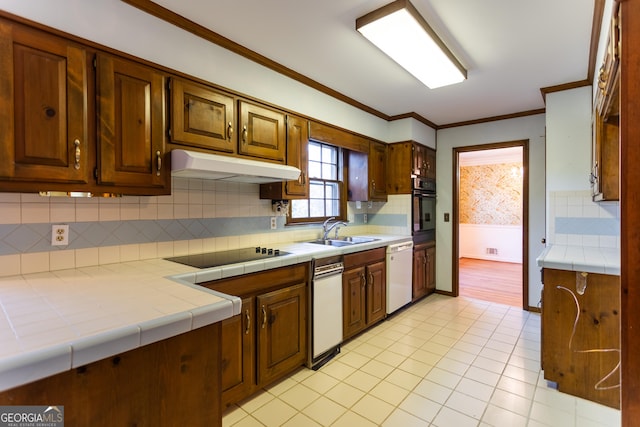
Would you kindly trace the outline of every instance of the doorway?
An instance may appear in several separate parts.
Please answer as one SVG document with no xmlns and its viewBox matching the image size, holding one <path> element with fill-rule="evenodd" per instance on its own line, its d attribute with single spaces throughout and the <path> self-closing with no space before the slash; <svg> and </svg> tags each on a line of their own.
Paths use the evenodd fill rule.
<svg viewBox="0 0 640 427">
<path fill-rule="evenodd" d="M 528 170 L 528 140 L 523 140 L 466 147 L 454 148 L 453 223 L 453 294 L 515 306 L 528 309 Z"/>
</svg>

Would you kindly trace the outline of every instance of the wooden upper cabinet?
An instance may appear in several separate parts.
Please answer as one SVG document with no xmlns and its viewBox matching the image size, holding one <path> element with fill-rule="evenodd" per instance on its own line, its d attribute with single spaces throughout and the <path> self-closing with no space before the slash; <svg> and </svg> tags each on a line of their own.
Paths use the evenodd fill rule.
<svg viewBox="0 0 640 427">
<path fill-rule="evenodd" d="M 388 149 L 388 171 L 387 175 L 388 179 L 387 188 L 388 194 L 407 194 L 411 193 L 413 184 L 412 177 L 420 177 L 436 180 L 436 151 L 430 148 L 412 141 L 407 141 L 389 144 Z"/>
<path fill-rule="evenodd" d="M 436 175 L 436 170 L 435 166 L 436 158 L 435 150 L 420 144 L 414 142 L 413 147 L 413 171 L 412 173 L 421 177 L 435 179 Z"/>
<path fill-rule="evenodd" d="M 290 199 L 299 198 L 307 198 L 309 194 L 308 167 L 308 152 L 309 132 L 308 121 L 299 117 L 293 116 L 287 116 L 287 165 L 293 166 L 299 168 L 301 172 L 299 179 L 295 181 L 290 181 L 285 183 L 285 193 Z"/>
<path fill-rule="evenodd" d="M 49 183 L 63 183 L 86 184 L 90 181 L 94 163 L 88 128 L 87 90 L 89 65 L 85 49 L 73 43 L 30 28 L 0 19 L 0 179 L 22 183 L 31 182 L 34 188 L 22 186 L 18 189 L 26 191 L 49 190 Z M 11 184 L 2 183 L 0 189 L 12 189 Z"/>
<path fill-rule="evenodd" d="M 98 137 L 98 184 L 119 187 L 112 191 L 133 194 L 140 192 L 147 194 L 170 194 L 170 176 L 168 158 L 165 147 L 164 126 L 164 75 L 154 69 L 126 60 L 103 54 L 97 54 Z"/>
<path fill-rule="evenodd" d="M 412 190 L 412 183 L 411 179 L 415 167 L 413 162 L 414 156 L 413 143 L 409 141 L 389 144 L 387 152 L 388 162 L 387 161 L 388 169 L 387 194 L 410 194 Z"/>
<path fill-rule="evenodd" d="M 348 167 L 347 168 L 347 184 L 348 186 L 347 191 L 348 201 L 369 201 L 368 176 L 369 176 L 368 165 L 368 154 L 366 153 L 355 151 L 348 151 L 347 158 Z"/>
<path fill-rule="evenodd" d="M 260 185 L 260 198 L 264 199 L 281 200 L 304 199 L 309 197 L 308 164 L 308 153 L 309 131 L 308 121 L 300 117 L 289 115 L 286 118 L 287 130 L 287 148 L 286 153 L 287 165 L 293 166 L 300 169 L 301 173 L 298 179 L 293 181 L 266 183 Z"/>
<path fill-rule="evenodd" d="M 238 102 L 240 122 L 238 152 L 240 154 L 285 164 L 286 146 L 285 114 L 280 111 L 247 101 L 242 100 Z"/>
<path fill-rule="evenodd" d="M 594 105 L 593 120 L 592 159 L 591 182 L 593 201 L 618 201 L 620 181 L 619 173 L 620 119 L 620 73 L 619 69 L 620 57 L 619 47 L 620 33 L 618 10 L 614 13 L 603 63 L 599 72 Z"/>
<path fill-rule="evenodd" d="M 235 114 L 235 98 L 228 94 L 215 90 L 210 87 L 178 78 L 172 78 L 170 85 L 171 126 L 170 137 L 172 143 L 231 153 L 236 153 Z"/>
<path fill-rule="evenodd" d="M 369 159 L 369 200 L 376 201 L 386 201 L 387 199 L 387 145 L 385 144 L 372 141 L 370 142 Z"/>
</svg>

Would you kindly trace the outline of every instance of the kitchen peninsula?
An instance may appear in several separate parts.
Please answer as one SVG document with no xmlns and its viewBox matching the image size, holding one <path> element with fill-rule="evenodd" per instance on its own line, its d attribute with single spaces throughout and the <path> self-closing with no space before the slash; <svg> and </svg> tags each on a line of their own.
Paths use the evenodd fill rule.
<svg viewBox="0 0 640 427">
<path fill-rule="evenodd" d="M 317 245 L 309 243 L 289 243 L 278 246 L 289 255 L 201 270 L 162 259 L 113 264 L 4 278 L 0 279 L 0 305 L 4 309 L 0 321 L 0 404 L 57 404 L 65 406 L 65 419 L 72 425 L 101 425 L 102 410 L 110 410 L 111 418 L 102 422 L 146 420 L 162 416 L 164 425 L 171 425 L 170 420 L 185 417 L 188 411 L 198 410 L 195 422 L 204 425 L 220 425 L 220 322 L 240 313 L 241 307 L 239 298 L 200 287 L 196 283 L 309 262 L 314 257 L 336 255 L 385 246 L 394 242 L 406 240 L 408 236 L 375 236 L 375 241 L 345 248 Z M 170 408 L 158 403 L 170 399 Z"/>
</svg>

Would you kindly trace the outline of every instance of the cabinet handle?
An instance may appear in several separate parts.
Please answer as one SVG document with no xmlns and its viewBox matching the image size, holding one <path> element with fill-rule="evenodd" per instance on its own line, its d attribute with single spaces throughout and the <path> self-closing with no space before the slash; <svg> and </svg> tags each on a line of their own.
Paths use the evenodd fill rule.
<svg viewBox="0 0 640 427">
<path fill-rule="evenodd" d="M 249 334 L 250 330 L 250 321 L 251 321 L 249 309 L 248 309 L 246 310 L 245 311 L 246 323 L 245 334 Z"/>
<path fill-rule="evenodd" d="M 156 151 L 157 165 L 157 170 L 156 175 L 159 176 L 161 175 L 162 162 L 162 158 L 160 150 Z"/>
<path fill-rule="evenodd" d="M 233 129 L 232 122 L 230 122 L 228 123 L 227 136 L 230 141 L 233 135 Z"/>
<path fill-rule="evenodd" d="M 298 179 L 298 184 L 303 185 L 305 185 L 306 181 L 306 179 L 305 172 L 301 171 L 301 172 Z"/>
<path fill-rule="evenodd" d="M 374 191 L 376 187 L 375 180 L 370 181 L 372 182 L 372 188 Z"/>
<path fill-rule="evenodd" d="M 79 171 L 80 167 L 81 152 L 80 145 L 80 141 L 77 139 L 74 140 L 75 152 L 75 161 L 74 168 Z"/>
<path fill-rule="evenodd" d="M 366 278 L 364 273 L 361 273 L 361 285 L 362 283 L 361 287 L 364 289 L 366 285 Z"/>
<path fill-rule="evenodd" d="M 266 327 L 267 319 L 267 315 L 266 310 L 264 305 L 262 305 L 262 313 L 263 317 L 262 328 L 264 329 Z"/>
<path fill-rule="evenodd" d="M 248 133 L 246 124 L 243 126 L 242 139 L 243 143 L 246 143 L 247 137 L 247 133 Z"/>
<path fill-rule="evenodd" d="M 373 285 L 374 281 L 373 273 L 371 272 L 369 272 L 369 280 L 368 285 L 371 286 Z"/>
</svg>

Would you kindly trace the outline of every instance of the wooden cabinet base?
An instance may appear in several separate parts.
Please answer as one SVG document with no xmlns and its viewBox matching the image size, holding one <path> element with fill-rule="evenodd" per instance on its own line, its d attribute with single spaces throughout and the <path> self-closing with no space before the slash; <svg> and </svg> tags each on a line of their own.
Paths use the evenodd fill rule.
<svg viewBox="0 0 640 427">
<path fill-rule="evenodd" d="M 620 282 L 618 276 L 589 273 L 586 279 L 587 284 L 582 294 L 577 290 L 577 281 L 580 277 L 580 272 L 550 269 L 544 268 L 544 281 L 542 317 L 542 361 L 545 379 L 556 382 L 560 391 L 616 408 L 620 408 Z"/>
<path fill-rule="evenodd" d="M 133 350 L 0 393 L 0 405 L 57 405 L 64 406 L 65 425 L 72 426 L 221 426 L 220 387 L 220 322 L 193 331 Z"/>
</svg>

